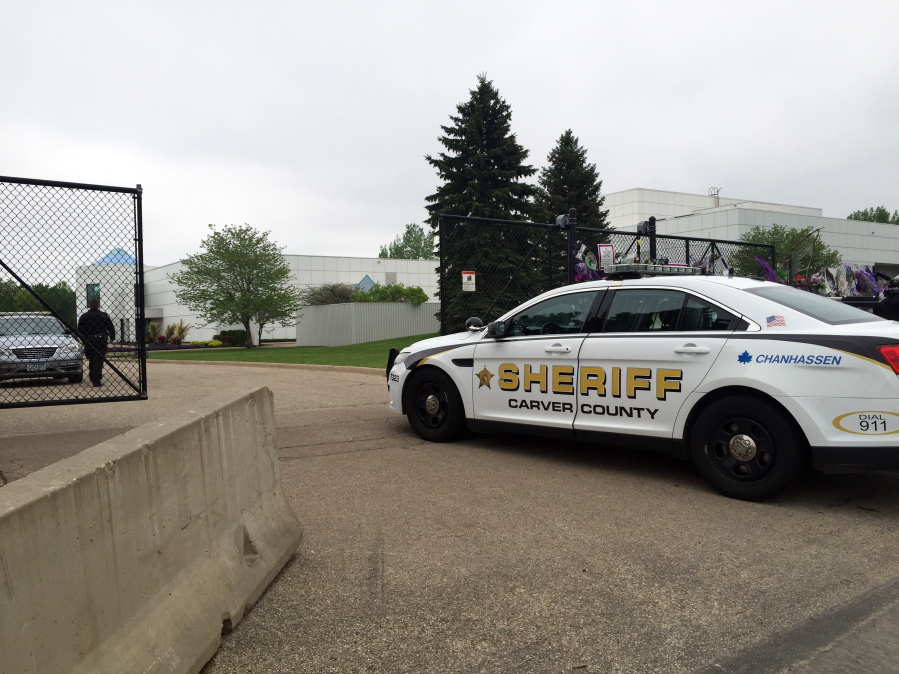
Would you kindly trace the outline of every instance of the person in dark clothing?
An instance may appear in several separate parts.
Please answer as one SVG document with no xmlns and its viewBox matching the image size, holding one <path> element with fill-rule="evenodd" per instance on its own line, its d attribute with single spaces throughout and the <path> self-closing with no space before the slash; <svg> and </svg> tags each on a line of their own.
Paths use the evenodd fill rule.
<svg viewBox="0 0 899 674">
<path fill-rule="evenodd" d="M 89 378 L 95 388 L 101 386 L 102 380 L 103 362 L 109 340 L 115 340 L 115 330 L 109 315 L 99 309 L 100 304 L 98 300 L 93 299 L 88 302 L 89 310 L 79 318 L 77 328 L 85 347 L 85 351 L 89 361 Z"/>
</svg>

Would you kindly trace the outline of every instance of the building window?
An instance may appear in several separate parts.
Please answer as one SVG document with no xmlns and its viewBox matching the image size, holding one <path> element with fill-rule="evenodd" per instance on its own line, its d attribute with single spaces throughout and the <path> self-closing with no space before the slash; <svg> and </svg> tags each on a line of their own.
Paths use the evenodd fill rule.
<svg viewBox="0 0 899 674">
<path fill-rule="evenodd" d="M 100 301 L 100 284 L 86 284 L 86 297 L 87 303 L 93 300 Z"/>
</svg>

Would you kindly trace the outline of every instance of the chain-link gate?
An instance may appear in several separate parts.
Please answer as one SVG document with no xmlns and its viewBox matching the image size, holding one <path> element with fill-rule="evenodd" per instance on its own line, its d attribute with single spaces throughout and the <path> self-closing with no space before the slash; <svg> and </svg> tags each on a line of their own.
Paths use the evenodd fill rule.
<svg viewBox="0 0 899 674">
<path fill-rule="evenodd" d="M 143 285 L 141 187 L 126 188 L 0 177 L 0 408 L 147 399 Z"/>
<path fill-rule="evenodd" d="M 462 331 L 467 318 L 476 316 L 487 322 L 542 292 L 574 282 L 601 278 L 601 270 L 596 268 L 600 244 L 612 245 L 616 262 L 657 262 L 699 267 L 704 274 L 720 274 L 731 267 L 740 276 L 762 275 L 757 256 L 773 266 L 775 251 L 771 245 L 678 236 L 630 233 L 612 229 L 590 229 L 576 226 L 576 213 L 573 208 L 557 225 L 441 214 L 438 219 L 440 321 L 442 334 Z"/>
</svg>

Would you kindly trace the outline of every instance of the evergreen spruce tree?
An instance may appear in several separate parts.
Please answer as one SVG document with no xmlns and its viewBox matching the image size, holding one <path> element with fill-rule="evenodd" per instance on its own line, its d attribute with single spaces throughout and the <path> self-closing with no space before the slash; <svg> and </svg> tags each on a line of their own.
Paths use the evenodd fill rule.
<svg viewBox="0 0 899 674">
<path fill-rule="evenodd" d="M 536 187 L 523 181 L 537 172 L 535 168 L 524 163 L 530 153 L 518 143 L 515 134 L 511 132 L 511 108 L 482 73 L 468 101 L 457 105 L 457 115 L 449 117 L 453 124 L 441 127 L 444 133 L 438 140 L 447 150 L 426 158 L 443 182 L 434 194 L 427 197 L 428 223 L 437 231 L 439 213 L 512 220 L 527 220 L 533 216 Z M 443 255 L 446 284 L 438 292 L 447 309 L 447 326 L 450 331 L 461 330 L 467 317 L 477 315 L 487 321 L 544 289 L 544 279 L 529 262 L 516 274 L 488 316 L 486 312 L 530 248 L 534 237 L 542 233 L 527 227 L 451 221 L 438 245 Z M 477 275 L 477 292 L 463 292 L 461 288 L 462 271 L 475 271 Z"/>
<path fill-rule="evenodd" d="M 538 180 L 540 188 L 536 201 L 541 219 L 552 223 L 557 215 L 568 213 L 570 208 L 576 208 L 578 226 L 602 229 L 608 228 L 608 210 L 603 210 L 604 198 L 600 193 L 602 184 L 595 164 L 587 163 L 586 150 L 579 144 L 579 140 L 570 129 L 562 134 L 547 158 L 548 166 L 542 169 Z"/>
<path fill-rule="evenodd" d="M 604 197 L 600 195 L 602 183 L 595 165 L 587 162 L 586 149 L 581 146 L 578 139 L 569 128 L 563 133 L 547 157 L 548 165 L 541 170 L 538 180 L 539 190 L 536 198 L 537 218 L 544 222 L 555 222 L 556 216 L 569 213 L 572 207 L 576 209 L 578 228 L 608 229 L 608 210 L 603 210 Z M 552 248 L 544 252 L 542 246 L 539 253 L 552 259 L 552 285 L 567 281 L 568 265 L 577 262 L 569 259 L 564 253 L 568 246 L 565 232 L 557 234 L 549 233 L 553 237 Z M 588 249 L 597 254 L 597 244 L 609 242 L 608 235 L 578 231 L 578 242 L 586 245 Z"/>
</svg>

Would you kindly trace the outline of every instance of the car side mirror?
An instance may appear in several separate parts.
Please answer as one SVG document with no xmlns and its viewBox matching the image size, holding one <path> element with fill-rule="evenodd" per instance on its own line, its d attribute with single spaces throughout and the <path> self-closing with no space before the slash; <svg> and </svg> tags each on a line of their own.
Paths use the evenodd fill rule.
<svg viewBox="0 0 899 674">
<path fill-rule="evenodd" d="M 477 332 L 481 330 L 483 326 L 483 322 L 480 318 L 476 317 L 471 317 L 466 321 L 465 326 L 467 331 L 472 332 Z"/>
<path fill-rule="evenodd" d="M 507 335 L 508 324 L 504 321 L 489 322 L 487 328 L 487 335 L 492 337 L 501 338 Z"/>
</svg>

